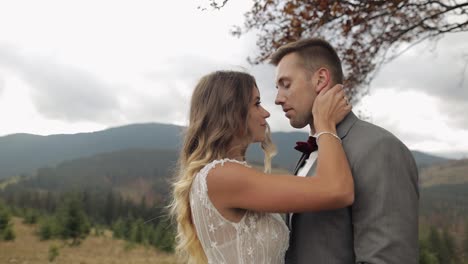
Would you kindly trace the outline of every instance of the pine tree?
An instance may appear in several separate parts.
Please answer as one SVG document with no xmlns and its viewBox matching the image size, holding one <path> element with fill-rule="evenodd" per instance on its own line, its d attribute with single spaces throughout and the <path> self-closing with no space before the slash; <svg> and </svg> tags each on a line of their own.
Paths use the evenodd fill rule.
<svg viewBox="0 0 468 264">
<path fill-rule="evenodd" d="M 113 238 L 115 238 L 120 239 L 125 237 L 125 223 L 121 218 L 117 218 L 119 219 L 113 223 L 112 228 L 113 234 Z"/>
<path fill-rule="evenodd" d="M 442 248 L 447 252 L 445 252 L 446 256 L 445 260 L 448 261 L 445 263 L 458 263 L 458 260 L 456 254 L 456 249 L 455 242 L 453 237 L 449 232 L 447 228 L 444 228 L 442 238 L 443 236 L 443 242 L 445 245 L 446 246 Z"/>
<path fill-rule="evenodd" d="M 0 204 L 0 234 L 8 227 L 10 220 L 10 215 L 6 208 Z"/>
<path fill-rule="evenodd" d="M 46 197 L 45 205 L 45 209 L 48 213 L 52 213 L 56 208 L 56 202 L 52 193 L 53 192 L 48 191 Z"/>
<path fill-rule="evenodd" d="M 171 224 L 168 220 L 163 220 L 158 223 L 158 224 L 155 231 L 155 237 L 154 242 L 156 247 L 160 249 L 168 252 L 172 252 L 174 250 L 175 236 L 175 232 L 172 225 Z"/>
<path fill-rule="evenodd" d="M 130 241 L 131 239 L 132 223 L 133 225 L 134 219 L 131 215 L 125 219 L 123 227 L 123 238 L 126 240 Z"/>
<path fill-rule="evenodd" d="M 144 241 L 144 224 L 143 220 L 139 218 L 138 220 L 132 223 L 131 231 L 131 235 L 130 239 L 132 242 L 139 243 L 143 243 Z"/>
<path fill-rule="evenodd" d="M 463 242 L 463 247 L 462 251 L 464 259 L 464 262 L 468 264 L 468 222 L 467 220 L 465 227 L 464 237 Z"/>
<path fill-rule="evenodd" d="M 23 223 L 28 224 L 33 224 L 37 223 L 38 217 L 38 212 L 33 209 L 27 209 L 25 212 Z"/>
<path fill-rule="evenodd" d="M 89 216 L 93 216 L 92 207 L 91 197 L 89 191 L 85 190 L 86 191 L 83 191 L 81 195 L 84 212 Z"/>
<path fill-rule="evenodd" d="M 11 241 L 15 240 L 16 236 L 14 232 L 11 224 L 9 224 L 3 231 L 3 239 L 6 241 Z"/>
<path fill-rule="evenodd" d="M 420 239 L 419 244 L 420 247 L 419 252 L 419 264 L 440 264 L 434 252 L 432 252 L 430 248 L 431 248 L 429 238 L 428 236 L 426 239 L 422 238 Z"/>
<path fill-rule="evenodd" d="M 454 247 L 453 240 L 444 229 L 442 237 L 437 229 L 433 225 L 430 230 L 429 237 L 429 241 L 428 247 L 430 252 L 434 253 L 437 258 L 439 263 L 448 264 L 452 263 L 452 257 L 451 252 L 454 252 Z M 448 247 L 452 247 L 451 249 Z"/>
<path fill-rule="evenodd" d="M 63 239 L 72 238 L 72 245 L 78 244 L 81 238 L 85 237 L 90 231 L 90 224 L 86 215 L 84 212 L 83 207 L 80 200 L 75 197 L 71 197 L 66 200 L 58 216 L 60 225 L 61 235 Z"/>
<path fill-rule="evenodd" d="M 155 228 L 153 225 L 148 225 L 146 233 L 147 235 L 147 240 L 150 245 L 155 246 L 156 246 L 157 242 L 157 240 Z"/>
<path fill-rule="evenodd" d="M 439 255 L 439 251 L 441 247 L 442 243 L 438 230 L 433 226 L 432 225 L 429 232 L 428 241 L 428 248 L 430 252 L 434 253 L 437 257 L 439 259 L 440 259 Z"/>
<path fill-rule="evenodd" d="M 105 206 L 105 213 L 104 217 L 106 224 L 111 225 L 112 223 L 115 219 L 116 214 L 115 205 L 116 205 L 115 200 L 114 193 L 111 191 L 110 191 L 107 196 Z"/>
<path fill-rule="evenodd" d="M 143 195 L 140 202 L 138 215 L 143 218 L 146 219 L 147 215 L 147 208 L 146 201 L 146 197 L 147 196 Z"/>
<path fill-rule="evenodd" d="M 423 249 L 421 250 L 420 251 L 420 255 L 419 264 L 440 264 L 436 256 L 432 253 L 430 253 L 427 249 Z"/>
<path fill-rule="evenodd" d="M 57 228 L 55 223 L 55 219 L 51 217 L 46 217 L 48 218 L 43 218 L 39 225 L 39 227 L 38 234 L 41 240 L 48 240 L 55 236 L 57 232 Z"/>
</svg>

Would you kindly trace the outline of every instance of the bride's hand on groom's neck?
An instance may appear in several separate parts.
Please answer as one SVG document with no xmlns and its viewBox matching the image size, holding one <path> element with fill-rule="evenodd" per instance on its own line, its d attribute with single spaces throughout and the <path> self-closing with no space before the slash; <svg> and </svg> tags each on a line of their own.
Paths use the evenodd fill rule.
<svg viewBox="0 0 468 264">
<path fill-rule="evenodd" d="M 342 86 L 344 85 L 338 84 L 330 88 L 331 87 L 327 87 L 323 88 L 317 96 L 313 105 L 312 112 L 314 119 L 314 124 L 315 132 L 327 131 L 332 132 L 336 132 L 336 124 L 342 121 L 345 116 L 351 111 L 351 106 L 348 101 Z"/>
</svg>

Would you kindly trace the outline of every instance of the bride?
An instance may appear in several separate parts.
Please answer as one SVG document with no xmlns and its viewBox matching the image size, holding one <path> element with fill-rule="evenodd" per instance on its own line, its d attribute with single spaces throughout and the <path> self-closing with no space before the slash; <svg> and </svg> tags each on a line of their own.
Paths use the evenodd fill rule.
<svg viewBox="0 0 468 264">
<path fill-rule="evenodd" d="M 245 153 L 249 144 L 260 142 L 265 153 L 265 169 L 268 173 L 271 166 L 271 158 L 275 153 L 275 148 L 271 142 L 269 128 L 266 120 L 270 115 L 261 105 L 259 92 L 254 77 L 246 73 L 229 71 L 218 71 L 205 76 L 199 81 L 192 95 L 189 122 L 179 160 L 178 177 L 173 185 L 173 196 L 171 211 L 177 222 L 177 251 L 188 263 L 244 263 L 267 264 L 284 263 L 284 256 L 288 246 L 289 231 L 279 213 L 313 211 L 339 208 L 349 206 L 354 200 L 353 181 L 349 165 L 340 141 L 336 137 L 336 125 L 352 108 L 347 104 L 341 84 L 318 94 L 312 110 L 316 132 L 322 132 L 318 139 L 319 147 L 317 174 L 313 177 L 297 177 L 293 175 L 275 175 L 261 172 L 249 166 L 245 160 Z"/>
</svg>

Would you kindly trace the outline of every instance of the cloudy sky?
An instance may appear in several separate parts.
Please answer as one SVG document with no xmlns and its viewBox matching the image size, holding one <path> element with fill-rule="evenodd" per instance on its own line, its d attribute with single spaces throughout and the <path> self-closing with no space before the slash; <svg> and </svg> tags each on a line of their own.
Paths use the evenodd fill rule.
<svg viewBox="0 0 468 264">
<path fill-rule="evenodd" d="M 16 133 L 30 133 L 42 135 L 87 132 L 133 123 L 154 122 L 186 125 L 189 99 L 195 83 L 204 74 L 217 69 L 247 70 L 256 76 L 262 96 L 262 102 L 272 115 L 269 121 L 273 131 L 292 131 L 279 106 L 274 105 L 274 68 L 267 65 L 252 67 L 246 61 L 246 56 L 255 56 L 255 32 L 239 38 L 232 37 L 229 33 L 232 26 L 243 24 L 243 15 L 251 6 L 251 0 L 230 1 L 222 11 L 200 11 L 197 7 L 209 1 L 193 0 L 149 1 L 0 1 L 0 136 Z M 465 67 L 468 60 L 468 32 L 445 36 L 436 44 L 427 42 L 421 43 L 382 68 L 371 85 L 370 94 L 354 107 L 368 116 L 368 120 L 387 129 L 396 135 L 412 149 L 458 158 L 468 157 L 468 71 Z"/>
</svg>

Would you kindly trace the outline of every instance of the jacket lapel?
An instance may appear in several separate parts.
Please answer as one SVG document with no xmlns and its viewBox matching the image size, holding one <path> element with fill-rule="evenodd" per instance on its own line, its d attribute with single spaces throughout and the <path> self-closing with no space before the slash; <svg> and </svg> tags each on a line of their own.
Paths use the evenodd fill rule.
<svg viewBox="0 0 468 264">
<path fill-rule="evenodd" d="M 350 112 L 337 126 L 337 133 L 339 137 L 343 140 L 348 133 L 349 131 L 358 119 L 354 113 Z M 307 174 L 307 177 L 315 175 L 316 171 L 317 164 L 318 158 L 317 158 L 311 168 Z"/>
<path fill-rule="evenodd" d="M 304 164 L 305 160 L 306 160 L 308 155 L 307 156 L 304 152 L 301 157 L 297 163 L 295 168 L 294 171 L 294 175 L 298 175 L 297 174 L 299 170 Z"/>
<path fill-rule="evenodd" d="M 297 163 L 294 170 L 294 175 L 298 175 L 297 174 L 300 168 L 304 165 L 305 161 L 306 160 L 308 155 L 307 156 L 304 152 L 301 157 Z M 291 228 L 290 223 L 290 219 L 291 213 L 286 213 L 285 215 L 285 219 L 286 225 L 287 225 L 290 230 Z"/>
</svg>

